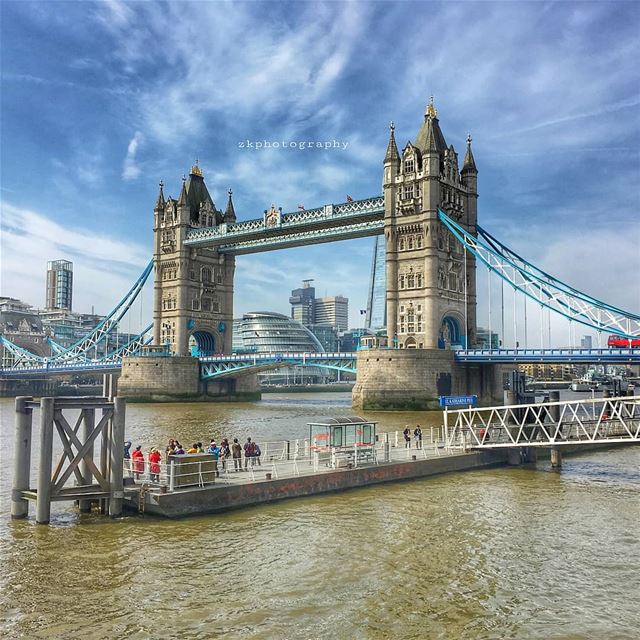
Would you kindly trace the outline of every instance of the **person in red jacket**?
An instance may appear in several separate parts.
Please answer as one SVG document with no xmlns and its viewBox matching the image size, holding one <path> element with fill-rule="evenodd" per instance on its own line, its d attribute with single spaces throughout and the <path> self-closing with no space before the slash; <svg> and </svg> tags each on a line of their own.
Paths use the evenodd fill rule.
<svg viewBox="0 0 640 640">
<path fill-rule="evenodd" d="M 157 448 L 152 448 L 148 458 L 150 466 L 150 473 L 151 481 L 159 483 L 160 479 L 160 474 L 161 468 L 160 464 L 161 460 L 161 454 Z"/>
<path fill-rule="evenodd" d="M 138 445 L 135 449 L 131 456 L 132 460 L 132 466 L 134 475 L 136 480 L 140 479 L 140 474 L 144 473 L 144 465 L 145 467 L 144 455 L 141 449 L 141 445 Z"/>
</svg>

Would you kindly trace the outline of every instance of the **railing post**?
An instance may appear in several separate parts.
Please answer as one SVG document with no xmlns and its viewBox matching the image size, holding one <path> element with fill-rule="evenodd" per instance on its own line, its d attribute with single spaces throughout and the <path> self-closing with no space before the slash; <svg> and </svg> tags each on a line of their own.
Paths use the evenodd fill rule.
<svg viewBox="0 0 640 640">
<path fill-rule="evenodd" d="M 21 492 L 30 488 L 31 447 L 33 410 L 26 407 L 26 402 L 33 399 L 30 397 L 22 396 L 16 398 L 15 405 L 14 468 L 11 513 L 12 520 L 28 517 L 28 500 L 21 497 Z"/>
<path fill-rule="evenodd" d="M 53 443 L 54 397 L 41 398 L 40 409 L 40 451 L 38 477 L 36 508 L 36 522 L 39 524 L 47 524 L 50 520 L 51 492 L 51 482 Z"/>
<path fill-rule="evenodd" d="M 175 460 L 170 460 L 169 463 L 169 489 L 172 493 L 173 492 L 175 488 Z"/>
<path fill-rule="evenodd" d="M 121 517 L 124 494 L 123 481 L 123 475 L 125 424 L 126 402 L 124 398 L 114 397 L 114 408 L 112 424 L 110 448 L 110 490 L 109 515 L 112 517 Z"/>
</svg>

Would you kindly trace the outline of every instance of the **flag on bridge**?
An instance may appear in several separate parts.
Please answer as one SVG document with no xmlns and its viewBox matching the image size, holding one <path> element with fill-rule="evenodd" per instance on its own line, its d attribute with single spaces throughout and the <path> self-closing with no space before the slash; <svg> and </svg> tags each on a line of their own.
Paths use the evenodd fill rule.
<svg viewBox="0 0 640 640">
<path fill-rule="evenodd" d="M 303 204 L 299 204 L 297 208 L 300 210 L 304 211 L 305 210 L 305 206 Z"/>
<path fill-rule="evenodd" d="M 347 195 L 347 202 L 349 203 L 353 202 L 353 198 L 349 195 Z"/>
</svg>

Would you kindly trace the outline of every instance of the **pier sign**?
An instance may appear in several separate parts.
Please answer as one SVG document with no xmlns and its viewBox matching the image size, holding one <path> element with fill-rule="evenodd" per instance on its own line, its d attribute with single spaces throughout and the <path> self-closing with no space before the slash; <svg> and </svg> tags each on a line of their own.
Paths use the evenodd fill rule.
<svg viewBox="0 0 640 640">
<path fill-rule="evenodd" d="M 447 408 L 445 407 L 468 406 L 476 406 L 478 399 L 476 395 L 469 395 L 467 396 L 439 396 L 440 407 Z"/>
</svg>

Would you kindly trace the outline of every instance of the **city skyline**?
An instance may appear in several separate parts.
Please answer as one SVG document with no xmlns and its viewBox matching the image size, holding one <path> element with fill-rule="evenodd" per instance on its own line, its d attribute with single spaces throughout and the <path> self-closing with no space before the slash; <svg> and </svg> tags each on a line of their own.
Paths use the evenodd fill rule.
<svg viewBox="0 0 640 640">
<path fill-rule="evenodd" d="M 2 294 L 39 306 L 43 291 L 42 276 L 48 260 L 62 258 L 74 261 L 74 305 L 80 311 L 108 312 L 151 257 L 152 211 L 160 178 L 168 195 L 178 196 L 181 178 L 197 157 L 217 207 L 224 208 L 227 189 L 232 188 L 238 220 L 256 218 L 273 203 L 288 211 L 379 194 L 389 120 L 394 119 L 399 146 L 415 139 L 429 95 L 434 93 L 443 132 L 460 154 L 471 131 L 479 174 L 479 220 L 508 244 L 546 270 L 605 301 L 637 312 L 639 304 L 638 189 L 640 128 L 637 68 L 639 8 L 631 3 L 378 5 L 270 5 L 271 13 L 257 5 L 84 3 L 2 3 L 2 254 Z M 374 240 L 364 239 L 238 258 L 234 317 L 259 309 L 288 313 L 287 293 L 304 277 L 314 277 L 317 290 L 340 293 L 352 300 L 349 326 L 359 326 L 367 295 Z M 338 147 L 315 149 L 246 147 L 246 141 L 337 141 Z M 445 34 L 457 47 L 431 49 L 428 34 Z M 406 33 L 407 18 L 424 21 L 424 33 Z M 188 37 L 198 24 L 198 33 L 217 37 Z M 250 45 L 234 45 L 250 34 Z"/>
</svg>

